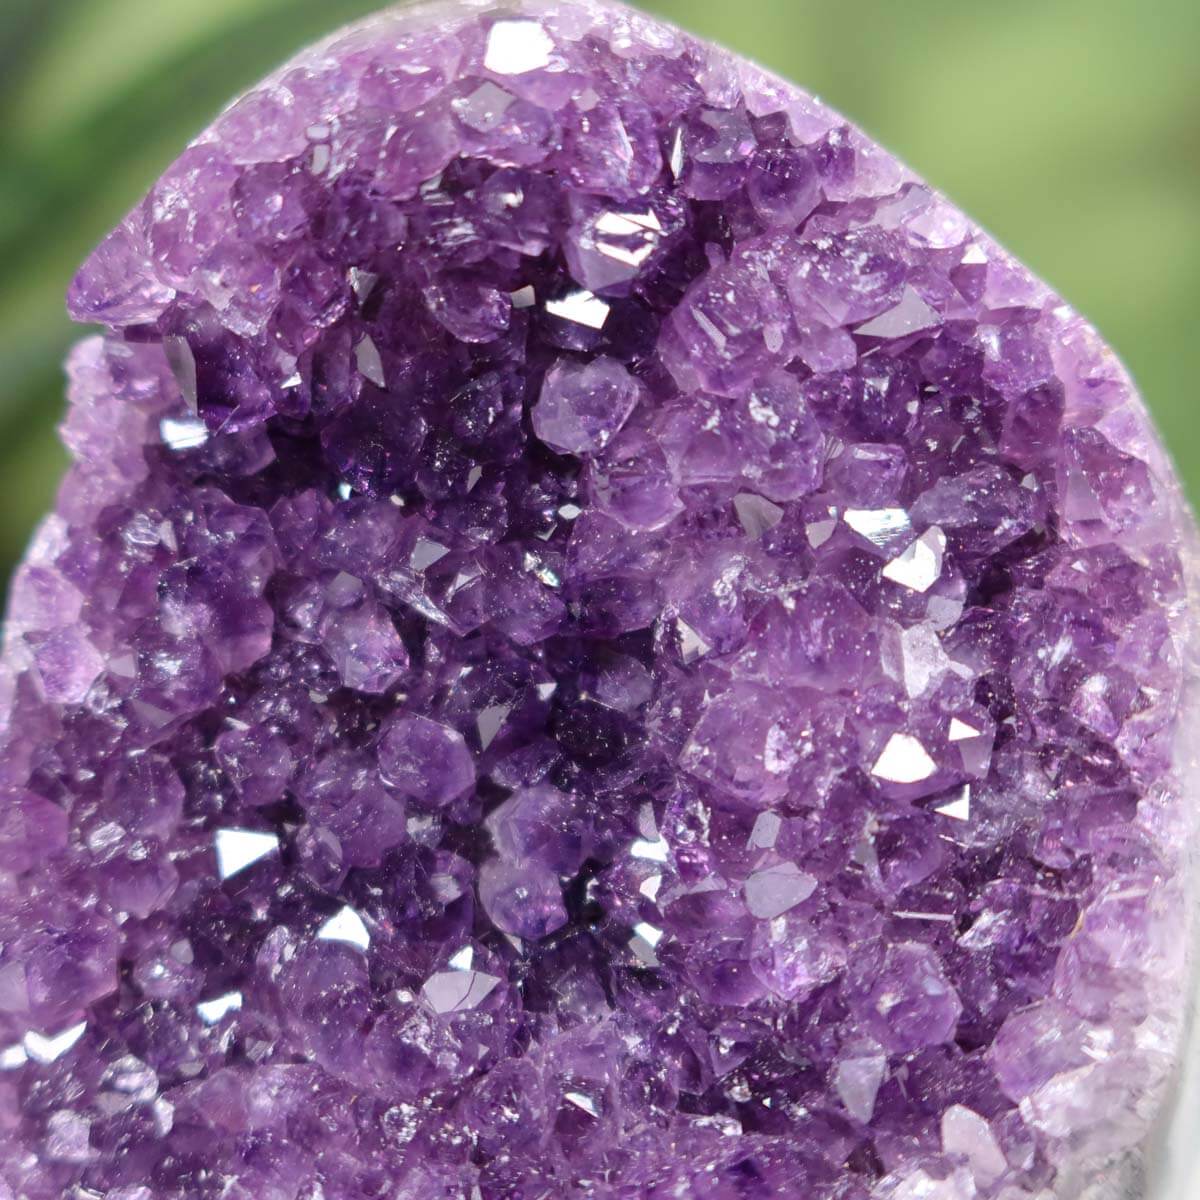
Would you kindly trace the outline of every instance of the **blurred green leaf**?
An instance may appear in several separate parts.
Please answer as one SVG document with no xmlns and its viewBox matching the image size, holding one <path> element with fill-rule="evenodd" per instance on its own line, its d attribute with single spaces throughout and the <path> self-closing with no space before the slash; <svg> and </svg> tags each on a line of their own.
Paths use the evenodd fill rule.
<svg viewBox="0 0 1200 1200">
<path fill-rule="evenodd" d="M 7 0 L 0 12 L 0 106 L 4 105 L 13 92 L 23 85 L 31 68 L 38 60 L 41 48 L 61 21 L 67 17 L 78 0 Z M 5 131 L 0 130 L 0 139 Z"/>
</svg>

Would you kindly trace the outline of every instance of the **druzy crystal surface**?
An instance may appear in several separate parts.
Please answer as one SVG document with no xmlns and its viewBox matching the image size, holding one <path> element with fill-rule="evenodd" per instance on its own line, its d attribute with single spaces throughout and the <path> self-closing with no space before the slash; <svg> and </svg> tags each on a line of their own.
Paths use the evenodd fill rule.
<svg viewBox="0 0 1200 1200">
<path fill-rule="evenodd" d="M 1192 524 L 1141 400 L 1092 328 L 943 199 L 825 106 L 754 67 L 614 3 L 521 0 L 391 13 L 334 37 L 235 103 L 182 156 L 86 265 L 70 292 L 74 316 L 105 327 L 70 358 L 69 474 L 13 585 L 0 698 L 0 1196 L 5 1200 L 760 1200 L 1052 1200 L 1135 1174 L 1180 1051 L 1187 935 Z"/>
</svg>

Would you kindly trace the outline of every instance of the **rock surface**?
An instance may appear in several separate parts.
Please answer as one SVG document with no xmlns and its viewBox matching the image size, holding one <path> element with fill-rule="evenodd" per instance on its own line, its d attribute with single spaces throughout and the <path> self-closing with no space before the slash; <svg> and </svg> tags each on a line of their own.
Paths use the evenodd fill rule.
<svg viewBox="0 0 1200 1200">
<path fill-rule="evenodd" d="M 789 84 L 629 9 L 590 0 L 520 0 L 385 14 L 310 51 L 224 112 L 90 259 L 70 292 L 75 317 L 107 327 L 72 354 L 65 439 L 75 462 L 14 583 L 0 682 L 0 1192 L 1 1200 L 759 1200 L 1064 1200 L 1145 1139 L 1178 1056 L 1186 964 L 1190 749 L 1194 528 L 1141 400 L 1091 327 L 943 199 L 836 114 Z"/>
</svg>

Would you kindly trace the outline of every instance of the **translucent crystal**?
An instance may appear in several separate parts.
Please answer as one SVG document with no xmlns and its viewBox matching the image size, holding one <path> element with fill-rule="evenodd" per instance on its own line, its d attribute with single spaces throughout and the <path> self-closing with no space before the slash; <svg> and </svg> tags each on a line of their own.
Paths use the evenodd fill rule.
<svg viewBox="0 0 1200 1200">
<path fill-rule="evenodd" d="M 380 14 L 306 52 L 223 112 L 89 259 L 70 291 L 72 314 L 104 328 L 72 353 L 64 439 L 74 463 L 12 586 L 0 683 L 0 1200 L 1077 1200 L 1137 1179 L 1183 1054 L 1193 819 L 1195 529 L 1142 403 L 1114 356 L 1080 317 L 889 154 L 799 88 L 612 0 L 465 0 Z"/>
</svg>

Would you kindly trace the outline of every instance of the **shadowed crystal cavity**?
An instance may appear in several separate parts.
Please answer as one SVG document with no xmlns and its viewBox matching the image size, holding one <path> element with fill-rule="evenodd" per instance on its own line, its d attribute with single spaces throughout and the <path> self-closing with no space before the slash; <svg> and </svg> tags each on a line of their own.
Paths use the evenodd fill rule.
<svg viewBox="0 0 1200 1200">
<path fill-rule="evenodd" d="M 1069 1200 L 1137 1167 L 1179 1058 L 1190 923 L 1193 527 L 1140 398 L 1095 331 L 947 202 L 840 117 L 796 87 L 639 13 L 601 0 L 466 0 L 382 14 L 308 51 L 223 112 L 88 261 L 70 291 L 74 316 L 102 326 L 70 358 L 69 475 L 13 583 L 0 678 L 0 1190 L 3 1200 L 650 1200 Z"/>
</svg>

